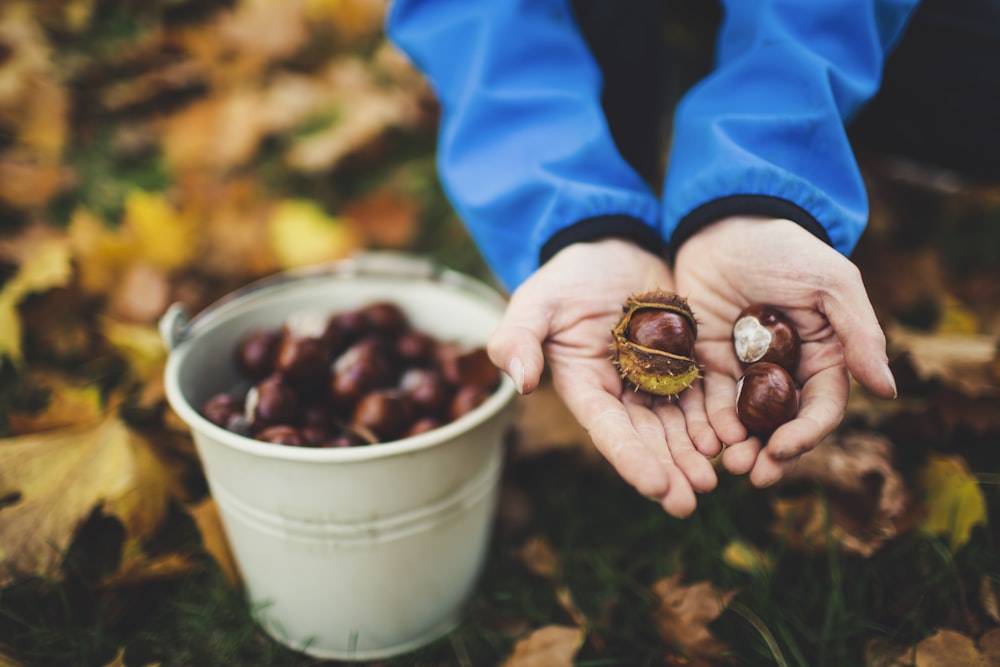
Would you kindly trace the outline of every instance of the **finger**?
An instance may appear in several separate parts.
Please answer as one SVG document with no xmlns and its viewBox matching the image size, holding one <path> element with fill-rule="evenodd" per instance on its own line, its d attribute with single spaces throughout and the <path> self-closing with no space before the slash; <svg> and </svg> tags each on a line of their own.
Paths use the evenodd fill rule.
<svg viewBox="0 0 1000 667">
<path fill-rule="evenodd" d="M 640 402 L 628 402 L 625 407 L 644 445 L 655 458 L 669 481 L 667 492 L 658 496 L 649 496 L 658 500 L 666 512 L 674 516 L 681 517 L 690 515 L 696 508 L 697 500 L 690 481 L 679 465 L 667 443 L 668 438 L 661 420 L 656 413 Z M 686 439 L 687 435 L 683 425 L 683 419 L 675 405 L 674 410 L 680 421 L 680 434 Z M 688 449 L 696 455 L 693 449 L 688 439 Z"/>
<path fill-rule="evenodd" d="M 665 438 L 665 445 L 672 460 L 682 472 L 693 490 L 699 493 L 705 493 L 714 489 L 717 483 L 717 478 L 714 468 L 706 456 L 697 450 L 689 433 L 690 428 L 689 415 L 681 410 L 679 404 L 660 401 L 654 408 L 654 413 L 659 417 Z"/>
<path fill-rule="evenodd" d="M 847 278 L 838 281 L 835 287 L 822 300 L 823 311 L 844 347 L 844 355 L 848 370 L 862 385 L 882 398 L 895 398 L 897 394 L 896 382 L 888 363 L 885 335 L 866 292 L 859 270 L 851 263 L 852 270 Z"/>
<path fill-rule="evenodd" d="M 647 447 L 632 420 L 625 404 L 613 396 L 599 389 L 578 389 L 574 392 L 561 394 L 568 407 L 578 421 L 588 432 L 595 446 L 624 480 L 645 496 L 658 499 L 666 496 L 671 485 L 670 477 L 662 466 L 656 455 Z"/>
<path fill-rule="evenodd" d="M 727 446 L 722 454 L 722 463 L 724 468 L 732 474 L 741 475 L 747 473 L 753 468 L 762 446 L 761 441 L 756 437 L 751 437 Z"/>
<path fill-rule="evenodd" d="M 714 431 L 723 443 L 731 444 L 741 442 L 747 439 L 749 435 L 745 427 L 738 418 L 736 411 L 736 382 L 733 377 L 709 371 L 705 376 L 703 381 L 705 396 L 705 408 L 708 419 Z"/>
<path fill-rule="evenodd" d="M 763 448 L 757 457 L 754 465 L 748 476 L 751 484 L 759 488 L 764 488 L 775 484 L 791 470 L 798 459 L 788 460 L 777 460 L 769 453 L 769 445 Z"/>
<path fill-rule="evenodd" d="M 520 298 L 516 292 L 508 306 L 497 328 L 493 333 L 487 343 L 487 352 L 492 362 L 498 367 L 504 370 L 513 382 L 518 392 L 522 394 L 530 393 L 538 386 L 544 366 L 544 360 L 542 344 L 549 334 L 549 315 L 541 304 L 531 298 Z"/>
<path fill-rule="evenodd" d="M 770 438 L 767 444 L 767 450 L 770 456 L 777 460 L 786 460 L 794 458 L 811 449 L 823 438 L 836 428 L 841 422 L 845 413 L 849 390 L 849 380 L 844 367 L 836 366 L 821 371 L 806 381 L 801 393 L 799 409 L 795 419 L 779 427 Z"/>
<path fill-rule="evenodd" d="M 681 394 L 678 403 L 680 410 L 683 414 L 687 432 L 695 449 L 706 457 L 713 457 L 719 454 L 721 450 L 721 441 L 712 427 L 707 416 L 703 383 L 699 381 Z"/>
</svg>

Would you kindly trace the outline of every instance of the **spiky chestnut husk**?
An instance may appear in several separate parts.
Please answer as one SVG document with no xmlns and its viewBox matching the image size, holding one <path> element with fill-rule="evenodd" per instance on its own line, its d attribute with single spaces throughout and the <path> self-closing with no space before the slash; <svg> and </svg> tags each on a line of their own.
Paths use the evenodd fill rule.
<svg viewBox="0 0 1000 667">
<path fill-rule="evenodd" d="M 659 396 L 676 396 L 689 387 L 700 376 L 700 369 L 694 358 L 693 342 L 697 333 L 697 325 L 693 312 L 685 299 L 677 294 L 660 290 L 648 292 L 630 297 L 623 306 L 623 316 L 612 332 L 612 360 L 622 378 L 637 389 Z M 676 316 L 670 325 L 682 330 L 677 337 L 687 342 L 672 346 L 673 352 L 641 345 L 630 339 L 630 325 L 636 313 L 650 310 L 660 311 Z"/>
</svg>

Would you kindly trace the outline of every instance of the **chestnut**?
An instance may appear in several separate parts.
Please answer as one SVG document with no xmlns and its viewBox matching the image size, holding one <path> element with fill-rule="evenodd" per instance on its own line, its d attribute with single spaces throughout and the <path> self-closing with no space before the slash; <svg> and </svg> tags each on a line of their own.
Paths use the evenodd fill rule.
<svg viewBox="0 0 1000 667">
<path fill-rule="evenodd" d="M 205 418 L 218 426 L 225 428 L 234 416 L 242 414 L 244 408 L 242 399 L 234 395 L 227 393 L 221 393 L 212 396 L 203 403 L 201 413 Z"/>
<path fill-rule="evenodd" d="M 500 372 L 490 360 L 486 349 L 482 347 L 469 347 L 456 344 L 442 345 L 439 349 L 439 365 L 446 380 L 456 386 L 467 385 L 474 385 L 490 391 L 496 387 L 500 379 Z"/>
<path fill-rule="evenodd" d="M 799 335 L 792 321 L 778 309 L 765 304 L 753 304 L 740 311 L 733 328 L 733 343 L 736 354 L 742 364 L 747 365 L 762 361 L 776 363 L 784 368 L 790 373 L 795 373 L 800 359 L 801 351 L 801 343 Z"/>
<path fill-rule="evenodd" d="M 424 368 L 411 368 L 405 372 L 401 378 L 398 386 L 409 398 L 416 409 L 426 414 L 436 414 L 441 412 L 450 399 L 452 390 L 440 372 L 434 369 Z"/>
<path fill-rule="evenodd" d="M 304 336 L 297 336 L 291 333 L 284 335 L 279 346 L 274 369 L 294 385 L 305 388 L 313 387 L 322 383 L 329 371 L 330 358 L 327 344 L 319 338 Z"/>
<path fill-rule="evenodd" d="M 452 399 L 448 408 L 448 418 L 453 421 L 467 414 L 487 400 L 491 393 L 480 386 L 471 384 L 459 387 Z"/>
<path fill-rule="evenodd" d="M 357 404 L 352 414 L 351 424 L 353 428 L 373 433 L 379 441 L 393 440 L 403 435 L 409 427 L 413 419 L 413 407 L 406 395 L 401 391 L 394 389 L 379 389 L 366 394 Z"/>
<path fill-rule="evenodd" d="M 290 386 L 278 375 L 271 375 L 261 381 L 250 389 L 247 394 L 245 406 L 245 413 L 248 421 L 256 427 L 266 425 L 295 422 L 298 416 L 298 398 Z"/>
<path fill-rule="evenodd" d="M 633 313 L 628 326 L 628 339 L 634 344 L 684 357 L 693 357 L 696 334 L 689 319 L 678 312 L 660 309 L 644 308 Z"/>
<path fill-rule="evenodd" d="M 404 435 L 404 437 L 410 437 L 433 430 L 443 425 L 442 421 L 435 417 L 422 417 L 414 422 L 409 428 Z"/>
<path fill-rule="evenodd" d="M 400 360 L 411 365 L 424 365 L 433 362 L 437 347 L 437 341 L 427 333 L 411 329 L 401 334 L 396 340 L 396 353 Z"/>
<path fill-rule="evenodd" d="M 335 405 L 352 406 L 368 391 L 393 384 L 396 377 L 396 371 L 391 353 L 383 342 L 373 338 L 366 338 L 351 346 L 333 362 L 329 387 Z"/>
<path fill-rule="evenodd" d="M 236 353 L 236 363 L 241 372 L 252 381 L 260 380 L 273 372 L 275 360 L 280 339 L 280 333 L 276 330 L 260 328 L 252 331 L 244 335 L 237 344 Z"/>
<path fill-rule="evenodd" d="M 300 431 L 291 425 L 283 424 L 277 424 L 266 427 L 256 434 L 255 439 L 265 442 L 294 446 L 303 446 L 308 444 Z"/>
<path fill-rule="evenodd" d="M 377 301 L 364 306 L 360 311 L 369 332 L 396 336 L 409 328 L 409 319 L 401 307 L 391 301 Z"/>
<path fill-rule="evenodd" d="M 737 384 L 737 416 L 750 432 L 756 435 L 766 437 L 783 424 L 793 419 L 798 411 L 798 400 L 795 383 L 790 374 L 780 365 L 769 362 L 756 362 L 747 367 L 742 377 Z"/>
</svg>

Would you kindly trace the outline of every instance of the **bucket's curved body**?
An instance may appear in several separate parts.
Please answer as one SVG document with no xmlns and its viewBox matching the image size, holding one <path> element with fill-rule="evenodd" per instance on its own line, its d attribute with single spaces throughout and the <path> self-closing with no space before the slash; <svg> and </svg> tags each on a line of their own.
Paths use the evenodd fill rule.
<svg viewBox="0 0 1000 667">
<path fill-rule="evenodd" d="M 290 317 L 311 313 L 323 315 L 387 298 L 401 304 L 415 326 L 445 340 L 483 345 L 501 317 L 504 301 L 496 292 L 460 274 L 439 271 L 422 261 L 402 256 L 364 256 L 315 271 L 288 275 L 252 286 L 214 305 L 189 323 L 164 320 L 163 332 L 171 348 L 166 369 L 166 393 L 172 407 L 190 428 L 252 606 L 263 627 L 280 642 L 318 657 L 366 661 L 410 651 L 448 632 L 458 621 L 485 560 L 503 460 L 502 438 L 512 419 L 513 386 L 507 378 L 484 404 L 457 420 L 438 429 L 392 443 L 337 449 L 291 447 L 255 441 L 222 429 L 202 418 L 196 408 L 213 394 L 233 389 L 240 381 L 233 359 L 236 340 L 253 328 L 278 326 Z"/>
</svg>

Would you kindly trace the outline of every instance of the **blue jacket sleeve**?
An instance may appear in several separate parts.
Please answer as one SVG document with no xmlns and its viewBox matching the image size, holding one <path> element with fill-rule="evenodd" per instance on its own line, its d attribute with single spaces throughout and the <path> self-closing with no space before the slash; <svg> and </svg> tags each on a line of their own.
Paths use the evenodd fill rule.
<svg viewBox="0 0 1000 667">
<path fill-rule="evenodd" d="M 646 244 L 662 244 L 659 201 L 654 193 L 620 155 L 612 139 L 601 105 L 601 74 L 578 29 L 567 0 L 393 0 L 387 19 L 387 34 L 428 77 L 442 107 L 437 158 L 443 187 L 487 262 L 507 288 L 514 289 L 538 267 L 546 245 L 568 228 L 590 223 L 592 236 L 622 235 Z"/>
<path fill-rule="evenodd" d="M 730 214 L 753 214 L 791 218 L 831 243 L 838 251 L 849 255 L 867 224 L 868 207 L 866 192 L 844 125 L 878 90 L 885 56 L 896 41 L 918 1 L 911 0 L 727 0 L 717 45 L 715 70 L 686 94 L 675 112 L 672 150 L 664 185 L 664 232 L 675 248 L 703 225 Z"/>
</svg>

